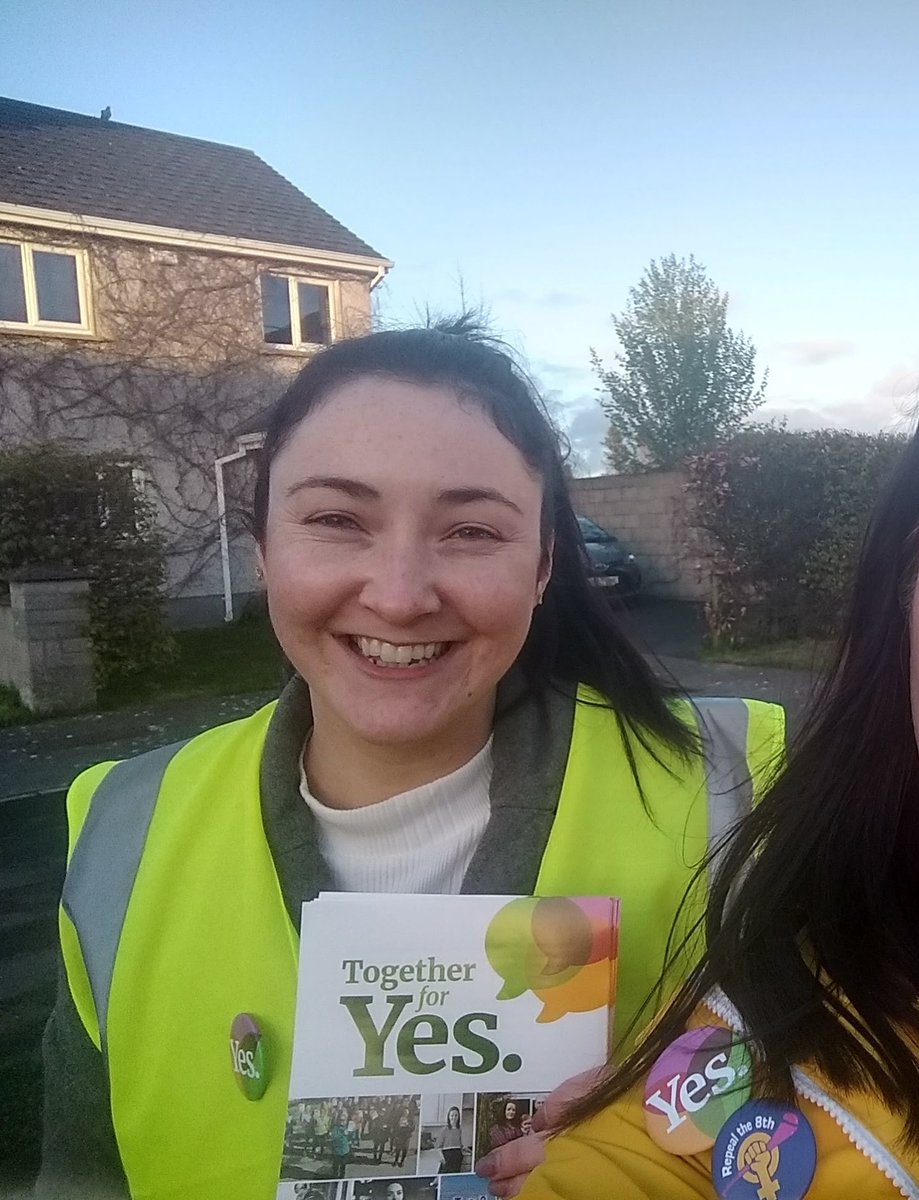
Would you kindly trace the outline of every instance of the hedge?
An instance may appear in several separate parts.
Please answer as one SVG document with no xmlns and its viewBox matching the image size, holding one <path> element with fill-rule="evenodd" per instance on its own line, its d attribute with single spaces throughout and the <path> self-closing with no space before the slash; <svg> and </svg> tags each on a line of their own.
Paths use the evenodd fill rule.
<svg viewBox="0 0 919 1200">
<path fill-rule="evenodd" d="M 30 564 L 61 563 L 84 568 L 90 573 L 89 622 L 94 651 L 96 681 L 101 689 L 170 663 L 175 646 L 166 623 L 163 596 L 166 560 L 150 507 L 135 485 L 132 464 L 119 454 L 80 454 L 53 445 L 0 451 L 0 573 Z"/>
<path fill-rule="evenodd" d="M 711 643 L 736 645 L 793 638 L 831 636 L 836 630 L 843 611 L 858 552 L 872 507 L 904 444 L 904 438 L 889 434 L 867 435 L 834 430 L 795 432 L 773 427 L 753 427 L 703 454 L 689 458 L 688 521 L 697 532 L 701 556 L 711 574 L 712 588 L 705 614 Z"/>
</svg>

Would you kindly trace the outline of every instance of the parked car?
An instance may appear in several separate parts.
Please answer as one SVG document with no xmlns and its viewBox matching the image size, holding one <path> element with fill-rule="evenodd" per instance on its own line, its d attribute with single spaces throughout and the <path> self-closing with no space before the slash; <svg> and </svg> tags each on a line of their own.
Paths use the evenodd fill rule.
<svg viewBox="0 0 919 1200">
<path fill-rule="evenodd" d="M 609 590 L 611 594 L 622 597 L 635 595 L 640 591 L 642 580 L 641 570 L 635 556 L 612 534 L 588 517 L 579 515 L 577 519 L 584 542 L 589 563 L 590 581 L 595 585 Z"/>
</svg>

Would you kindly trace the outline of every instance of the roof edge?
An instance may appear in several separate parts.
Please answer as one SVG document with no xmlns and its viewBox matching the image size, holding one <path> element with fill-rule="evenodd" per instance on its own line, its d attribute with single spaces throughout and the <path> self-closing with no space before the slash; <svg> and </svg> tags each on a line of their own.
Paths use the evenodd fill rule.
<svg viewBox="0 0 919 1200">
<path fill-rule="evenodd" d="M 183 133 L 175 133 L 171 131 L 108 118 L 104 119 L 100 116 L 33 102 L 10 96 L 0 96 L 0 105 L 6 104 L 43 113 L 51 117 L 76 118 L 76 123 L 84 127 L 91 127 L 101 125 L 108 129 L 115 128 L 127 129 L 211 147 L 215 146 L 258 156 L 251 148 L 229 142 L 217 141 Z"/>
<path fill-rule="evenodd" d="M 0 219 L 24 225 L 165 245 L 237 254 L 246 257 L 282 258 L 291 262 L 317 266 L 340 267 L 373 275 L 370 287 L 375 287 L 394 265 L 392 261 L 384 258 L 239 237 L 159 226 L 5 202 L 0 202 Z"/>
</svg>

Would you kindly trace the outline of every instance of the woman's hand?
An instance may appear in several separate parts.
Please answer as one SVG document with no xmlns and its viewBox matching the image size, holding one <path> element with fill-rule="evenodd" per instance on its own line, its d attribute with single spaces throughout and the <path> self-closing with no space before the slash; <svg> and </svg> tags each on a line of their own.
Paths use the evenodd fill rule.
<svg viewBox="0 0 919 1200">
<path fill-rule="evenodd" d="M 534 1112 L 532 1119 L 533 1132 L 511 1141 L 488 1154 L 475 1164 L 475 1172 L 488 1180 L 493 1195 L 503 1199 L 517 1196 L 531 1171 L 544 1160 L 544 1142 L 558 1124 L 567 1106 L 588 1093 L 605 1075 L 604 1067 L 584 1072 L 565 1081 L 546 1097 L 544 1104 Z"/>
<path fill-rule="evenodd" d="M 531 1132 L 513 1140 L 487 1155 L 474 1165 L 476 1173 L 487 1179 L 492 1194 L 503 1199 L 517 1196 L 531 1171 L 544 1160 L 544 1141 L 548 1134 Z"/>
</svg>

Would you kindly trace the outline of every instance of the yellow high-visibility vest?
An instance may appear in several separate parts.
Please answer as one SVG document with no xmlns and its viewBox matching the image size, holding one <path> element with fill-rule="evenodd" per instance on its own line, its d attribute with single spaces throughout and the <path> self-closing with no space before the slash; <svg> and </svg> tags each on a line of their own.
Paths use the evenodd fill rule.
<svg viewBox="0 0 919 1200">
<path fill-rule="evenodd" d="M 276 1192 L 286 1120 L 299 939 L 287 912 L 261 818 L 259 773 L 273 703 L 252 716 L 120 764 L 104 764 L 81 774 L 69 793 L 70 863 L 59 917 L 65 967 L 78 1014 L 107 1065 L 115 1134 L 132 1195 L 137 1200 L 271 1200 Z M 784 715 L 778 707 L 757 701 L 715 700 L 679 703 L 684 719 L 697 722 L 705 755 L 688 762 L 667 747 L 631 745 L 644 797 L 638 791 L 615 716 L 581 688 L 562 791 L 534 890 L 537 894 L 614 895 L 623 899 L 616 1029 L 625 1029 L 659 975 L 675 914 L 700 860 L 752 804 L 784 748 Z M 259 1017 L 272 1070 L 265 1095 L 257 1102 L 246 1100 L 230 1068 L 229 1033 L 234 1018 L 245 1011 Z"/>
</svg>

